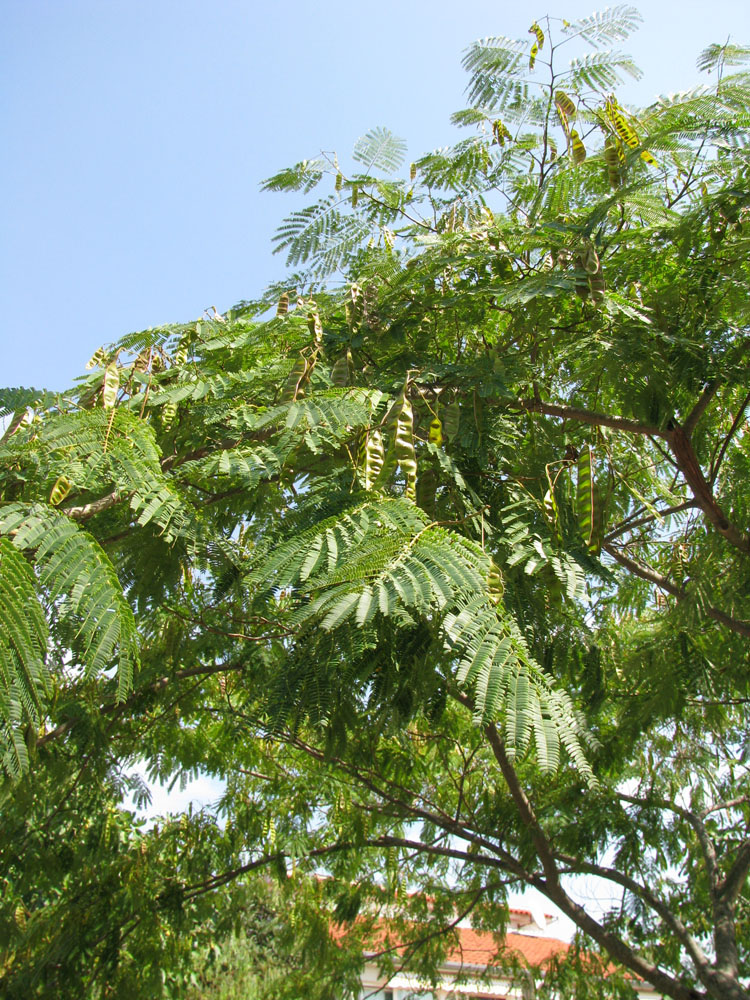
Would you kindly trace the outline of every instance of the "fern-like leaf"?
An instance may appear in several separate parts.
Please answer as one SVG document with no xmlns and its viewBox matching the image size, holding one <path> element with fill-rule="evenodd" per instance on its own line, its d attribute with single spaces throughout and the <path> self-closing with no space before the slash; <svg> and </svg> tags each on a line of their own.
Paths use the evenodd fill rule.
<svg viewBox="0 0 750 1000">
<path fill-rule="evenodd" d="M 367 173 L 373 168 L 380 169 L 389 172 L 393 172 L 399 168 L 404 161 L 406 150 L 406 143 L 384 127 L 376 127 L 357 140 L 353 152 L 353 158 L 356 162 L 364 164 Z"/>
</svg>

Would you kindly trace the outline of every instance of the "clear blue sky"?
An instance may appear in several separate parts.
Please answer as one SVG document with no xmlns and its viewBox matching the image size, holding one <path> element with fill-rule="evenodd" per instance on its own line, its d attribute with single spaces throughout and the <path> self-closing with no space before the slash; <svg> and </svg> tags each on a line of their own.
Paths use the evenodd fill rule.
<svg viewBox="0 0 750 1000">
<path fill-rule="evenodd" d="M 597 8 L 596 0 L 542 0 L 533 6 L 473 0 L 398 0 L 261 3 L 231 0 L 0 0 L 4 54 L 0 71 L 0 123 L 5 144 L 0 169 L 5 206 L 0 248 L 1 350 L 0 385 L 68 386 L 95 348 L 134 329 L 197 318 L 210 304 L 222 310 L 243 298 L 251 298 L 284 273 L 283 259 L 271 255 L 272 232 L 291 205 L 283 196 L 259 193 L 259 181 L 278 169 L 324 149 L 348 152 L 357 137 L 375 125 L 386 125 L 407 140 L 411 157 L 453 140 L 447 116 L 464 105 L 460 54 L 476 37 L 498 34 L 524 38 L 532 19 L 547 14 L 575 19 Z M 626 92 L 631 103 L 648 103 L 657 93 L 683 89 L 698 81 L 694 58 L 710 41 L 750 43 L 750 5 L 744 0 L 645 0 L 637 5 L 644 17 L 642 29 L 623 45 L 645 72 L 644 80 Z"/>
</svg>

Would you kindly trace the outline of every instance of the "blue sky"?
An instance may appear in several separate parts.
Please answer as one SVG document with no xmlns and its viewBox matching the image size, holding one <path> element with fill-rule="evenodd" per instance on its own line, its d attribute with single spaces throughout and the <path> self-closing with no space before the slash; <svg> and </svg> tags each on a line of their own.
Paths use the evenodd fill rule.
<svg viewBox="0 0 750 1000">
<path fill-rule="evenodd" d="M 320 4 L 292 0 L 276 5 L 227 0 L 0 0 L 4 51 L 0 75 L 0 122 L 5 148 L 0 167 L 5 204 L 0 251 L 2 316 L 0 385 L 68 386 L 96 347 L 137 328 L 197 318 L 211 304 L 221 310 L 260 293 L 268 282 L 283 277 L 284 261 L 271 253 L 273 230 L 292 206 L 283 196 L 259 193 L 259 181 L 281 167 L 326 149 L 348 153 L 355 139 L 375 125 L 386 125 L 408 141 L 410 157 L 453 140 L 448 114 L 464 105 L 461 53 L 476 37 L 498 34 L 524 38 L 532 19 L 547 14 L 574 19 L 597 9 L 593 0 L 558 0 L 531 6 L 474 0 L 381 0 L 367 5 L 335 0 Z M 698 81 L 694 58 L 711 41 L 750 42 L 750 6 L 743 0 L 646 1 L 637 5 L 644 17 L 643 28 L 623 45 L 645 72 L 643 82 L 630 86 L 624 96 L 633 103 L 648 103 L 657 93 L 683 89 Z"/>
</svg>

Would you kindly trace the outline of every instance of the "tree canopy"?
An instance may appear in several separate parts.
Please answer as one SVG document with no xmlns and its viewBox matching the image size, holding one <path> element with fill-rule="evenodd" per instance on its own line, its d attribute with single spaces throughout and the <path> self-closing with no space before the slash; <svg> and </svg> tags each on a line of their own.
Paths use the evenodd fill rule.
<svg viewBox="0 0 750 1000">
<path fill-rule="evenodd" d="M 522 41 L 486 37 L 465 52 L 468 107 L 452 116 L 469 137 L 405 164 L 405 143 L 380 126 L 360 138 L 349 161 L 325 154 L 276 173 L 264 188 L 316 197 L 282 223 L 276 242 L 291 271 L 261 298 L 191 322 L 139 332 L 98 350 L 70 392 L 6 389 L 0 396 L 6 423 L 0 451 L 0 739 L 4 769 L 0 847 L 0 980 L 7 995 L 185 996 L 197 943 L 221 940 L 263 908 L 254 874 L 273 872 L 301 955 L 273 995 L 332 996 L 355 990 L 362 942 L 384 906 L 408 952 L 383 951 L 384 969 L 406 960 L 429 980 L 459 915 L 502 933 L 508 890 L 534 886 L 578 925 L 584 946 L 676 1000 L 748 998 L 748 962 L 750 530 L 749 353 L 750 49 L 711 44 L 698 59 L 708 83 L 636 111 L 615 96 L 636 65 L 615 48 L 639 22 L 636 10 L 621 6 L 573 23 L 543 17 Z M 137 764 L 154 779 L 177 781 L 203 771 L 226 782 L 218 808 L 145 826 L 122 804 L 127 791 L 146 801 Z M 604 918 L 589 914 L 575 899 L 575 876 L 598 876 L 617 902 Z M 628 993 L 627 976 L 595 987 Z"/>
</svg>

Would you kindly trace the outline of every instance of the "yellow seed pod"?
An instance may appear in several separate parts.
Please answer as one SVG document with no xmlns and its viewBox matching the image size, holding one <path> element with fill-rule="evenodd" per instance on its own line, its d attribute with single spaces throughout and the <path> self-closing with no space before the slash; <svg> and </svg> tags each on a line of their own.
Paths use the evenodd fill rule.
<svg viewBox="0 0 750 1000">
<path fill-rule="evenodd" d="M 103 405 L 105 409 L 112 409 L 115 405 L 119 388 L 119 372 L 117 362 L 113 361 L 107 367 L 105 371 L 103 387 Z"/>
<path fill-rule="evenodd" d="M 586 157 L 586 149 L 577 131 L 573 129 L 570 133 L 572 152 L 572 156 L 575 163 L 579 165 L 585 161 Z"/>
<path fill-rule="evenodd" d="M 417 171 L 417 165 L 413 161 L 410 165 L 410 181 L 412 182 L 416 179 Z"/>
<path fill-rule="evenodd" d="M 545 37 L 542 30 L 536 21 L 534 21 L 529 29 L 529 33 L 534 34 L 536 38 L 536 43 L 539 51 L 543 48 Z"/>
<path fill-rule="evenodd" d="M 85 365 L 87 370 L 98 367 L 103 367 L 106 360 L 106 355 L 103 348 L 99 347 Z"/>
<path fill-rule="evenodd" d="M 487 576 L 487 583 L 488 595 L 491 602 L 496 605 L 500 603 L 504 594 L 504 580 L 501 570 L 493 560 L 490 564 L 490 569 Z"/>
<path fill-rule="evenodd" d="M 607 171 L 608 180 L 612 188 L 618 188 L 622 182 L 622 178 L 620 170 L 620 156 L 615 140 L 611 137 L 607 137 L 605 142 L 604 155 Z"/>
<path fill-rule="evenodd" d="M 65 475 L 61 475 L 54 484 L 51 491 L 49 501 L 51 505 L 58 506 L 67 496 L 71 489 L 71 484 Z"/>
<path fill-rule="evenodd" d="M 288 314 L 289 304 L 289 295 L 285 291 L 280 297 L 278 303 L 276 313 L 277 318 L 283 318 Z"/>
<path fill-rule="evenodd" d="M 439 447 L 443 444 L 442 423 L 439 417 L 435 415 L 429 426 L 429 441 Z"/>
<path fill-rule="evenodd" d="M 396 457 L 406 480 L 406 487 L 405 494 L 406 498 L 415 501 L 416 497 L 417 466 L 413 435 L 413 410 L 405 391 L 401 398 L 401 406 L 397 418 L 394 444 Z"/>
<path fill-rule="evenodd" d="M 562 123 L 566 131 L 568 120 L 574 117 L 576 113 L 576 107 L 574 103 L 571 99 L 561 88 L 555 91 L 554 99 L 557 110 Z"/>
<path fill-rule="evenodd" d="M 341 191 L 343 183 L 343 178 L 341 173 L 337 172 L 335 180 L 335 189 L 337 192 Z"/>
<path fill-rule="evenodd" d="M 359 458 L 364 480 L 364 486 L 367 491 L 372 489 L 385 464 L 385 453 L 382 435 L 379 429 L 373 428 L 363 435 Z"/>
</svg>

